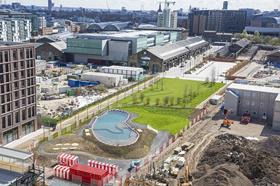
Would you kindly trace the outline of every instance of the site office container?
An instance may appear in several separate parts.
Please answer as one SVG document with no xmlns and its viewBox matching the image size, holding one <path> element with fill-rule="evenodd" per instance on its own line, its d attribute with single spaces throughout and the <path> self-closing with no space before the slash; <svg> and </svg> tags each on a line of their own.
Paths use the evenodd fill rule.
<svg viewBox="0 0 280 186">
<path fill-rule="evenodd" d="M 72 175 L 72 181 L 76 182 L 83 183 L 91 185 L 96 185 L 101 186 L 107 183 L 109 178 L 109 174 L 108 171 L 96 168 L 95 168 L 85 165 L 77 164 L 79 165 L 75 165 L 69 169 Z"/>
</svg>

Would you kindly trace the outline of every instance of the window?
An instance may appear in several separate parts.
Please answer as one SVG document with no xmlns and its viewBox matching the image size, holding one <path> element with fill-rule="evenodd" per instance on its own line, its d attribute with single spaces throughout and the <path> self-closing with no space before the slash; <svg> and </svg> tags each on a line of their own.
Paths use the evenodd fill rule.
<svg viewBox="0 0 280 186">
<path fill-rule="evenodd" d="M 15 119 L 17 124 L 18 123 L 20 122 L 20 113 L 18 112 L 16 112 L 15 116 L 17 117 Z"/>
<path fill-rule="evenodd" d="M 2 129 L 5 129 L 6 127 L 6 120 L 5 115 L 2 119 Z"/>
<path fill-rule="evenodd" d="M 12 119 L 11 115 L 8 115 L 8 126 L 11 126 L 12 124 Z"/>
</svg>

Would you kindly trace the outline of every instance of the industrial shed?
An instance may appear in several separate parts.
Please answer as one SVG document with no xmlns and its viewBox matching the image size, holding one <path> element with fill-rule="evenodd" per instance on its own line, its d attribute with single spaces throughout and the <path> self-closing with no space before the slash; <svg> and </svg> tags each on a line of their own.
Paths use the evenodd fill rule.
<svg viewBox="0 0 280 186">
<path fill-rule="evenodd" d="M 106 22 L 94 23 L 90 25 L 89 25 L 88 30 L 89 32 L 93 32 L 110 31 L 120 31 L 124 29 L 129 28 L 129 26 L 132 24 L 129 22 L 123 22 L 118 21 L 114 22 Z"/>
<path fill-rule="evenodd" d="M 185 40 L 179 41 L 174 43 L 168 44 L 162 46 L 158 46 L 152 47 L 144 51 L 141 56 L 140 63 L 144 63 L 148 66 L 148 70 L 153 73 L 162 72 L 167 70 L 172 67 L 176 66 L 183 62 L 184 62 L 191 57 L 196 56 L 204 52 L 210 48 L 209 43 L 201 38 L 202 37 L 195 37 Z"/>
<path fill-rule="evenodd" d="M 276 67 L 280 68 L 280 49 L 275 49 L 277 50 L 271 51 L 272 52 L 268 53 L 267 58 L 267 62 L 274 64 Z"/>
<path fill-rule="evenodd" d="M 228 88 L 225 95 L 225 109 L 230 110 L 234 115 L 238 116 L 242 116 L 246 112 L 250 113 L 251 117 L 257 119 L 262 119 L 265 117 L 268 123 L 271 123 L 274 130 L 280 130 L 280 88 L 277 88 L 260 86 L 232 83 Z"/>
<path fill-rule="evenodd" d="M 48 61 L 58 60 L 62 61 L 63 59 L 63 55 L 64 51 L 67 47 L 67 46 L 66 42 L 62 41 L 54 41 L 56 42 L 45 43 L 41 44 L 36 47 L 36 55 L 40 57 L 40 59 Z"/>
<path fill-rule="evenodd" d="M 237 56 L 238 55 L 247 48 L 248 48 L 251 43 L 252 42 L 245 38 L 242 39 L 232 44 L 229 48 L 230 53 L 234 53 Z"/>
</svg>

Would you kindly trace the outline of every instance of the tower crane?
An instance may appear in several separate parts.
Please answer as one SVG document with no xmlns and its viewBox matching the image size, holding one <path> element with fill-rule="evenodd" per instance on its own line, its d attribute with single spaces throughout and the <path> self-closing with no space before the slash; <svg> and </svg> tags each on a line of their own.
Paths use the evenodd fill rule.
<svg viewBox="0 0 280 186">
<path fill-rule="evenodd" d="M 170 5 L 174 5 L 177 3 L 175 1 L 171 1 L 165 0 L 166 1 L 161 1 L 157 2 L 160 4 L 163 3 L 165 8 L 166 9 L 170 7 Z"/>
</svg>

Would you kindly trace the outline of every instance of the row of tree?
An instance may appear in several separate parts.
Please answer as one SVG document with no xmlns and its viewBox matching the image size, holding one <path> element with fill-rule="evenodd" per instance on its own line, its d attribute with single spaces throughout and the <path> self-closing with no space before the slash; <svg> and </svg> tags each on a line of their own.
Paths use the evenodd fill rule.
<svg viewBox="0 0 280 186">
<path fill-rule="evenodd" d="M 265 44 L 276 45 L 280 45 L 280 39 L 279 37 L 265 36 L 261 35 L 259 32 L 255 32 L 253 35 L 249 34 L 244 30 L 242 33 L 239 33 L 235 34 L 235 38 L 239 38 L 240 39 L 245 38 L 255 43 L 260 44 Z"/>
</svg>

